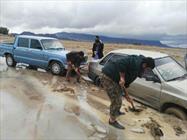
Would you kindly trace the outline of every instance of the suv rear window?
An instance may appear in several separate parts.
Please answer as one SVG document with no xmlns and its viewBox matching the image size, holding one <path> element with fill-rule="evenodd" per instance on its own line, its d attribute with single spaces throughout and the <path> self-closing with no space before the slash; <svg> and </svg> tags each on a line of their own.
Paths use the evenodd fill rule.
<svg viewBox="0 0 187 140">
<path fill-rule="evenodd" d="M 19 38 L 18 41 L 18 47 L 24 47 L 28 48 L 29 46 L 29 39 L 25 38 Z"/>
<path fill-rule="evenodd" d="M 114 53 L 111 53 L 109 54 L 105 57 L 104 57 L 100 63 L 100 65 L 104 65 L 110 58 L 113 54 Z"/>
<path fill-rule="evenodd" d="M 111 60 L 115 61 L 115 60 L 123 58 L 125 55 L 119 54 L 115 54 L 111 57 L 110 58 L 108 61 L 109 63 Z"/>
</svg>

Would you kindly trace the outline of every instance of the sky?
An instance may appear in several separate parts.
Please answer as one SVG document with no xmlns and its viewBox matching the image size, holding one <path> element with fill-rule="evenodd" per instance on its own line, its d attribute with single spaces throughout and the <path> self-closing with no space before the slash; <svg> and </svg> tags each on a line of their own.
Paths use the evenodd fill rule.
<svg viewBox="0 0 187 140">
<path fill-rule="evenodd" d="M 58 0 L 54 1 L 50 0 L 46 1 L 42 0 L 0 0 L 0 26 L 4 26 L 9 28 L 10 32 L 19 33 L 25 31 L 29 31 L 37 33 L 52 33 L 64 31 L 67 32 L 73 32 L 84 33 L 99 34 L 113 36 L 140 35 L 155 35 L 159 34 L 176 35 L 181 35 L 187 34 L 187 0 L 119 0 L 108 0 L 104 1 L 96 0 L 85 0 L 79 1 L 75 0 L 71 1 L 65 0 Z"/>
</svg>

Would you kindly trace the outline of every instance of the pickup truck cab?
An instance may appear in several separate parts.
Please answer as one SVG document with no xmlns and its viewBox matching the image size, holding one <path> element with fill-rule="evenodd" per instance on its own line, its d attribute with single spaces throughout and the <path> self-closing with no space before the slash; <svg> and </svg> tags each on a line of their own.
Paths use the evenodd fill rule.
<svg viewBox="0 0 187 140">
<path fill-rule="evenodd" d="M 35 36 L 18 35 L 15 39 L 14 44 L 8 43 L 10 44 L 0 44 L 0 56 L 2 56 L 6 57 L 6 62 L 8 66 L 12 67 L 16 66 L 17 63 L 24 63 L 34 68 L 41 68 L 46 70 L 50 70 L 53 74 L 57 75 L 65 73 L 65 71 L 67 67 L 66 58 L 66 54 L 68 53 L 60 42 L 60 41 L 54 38 Z"/>
</svg>

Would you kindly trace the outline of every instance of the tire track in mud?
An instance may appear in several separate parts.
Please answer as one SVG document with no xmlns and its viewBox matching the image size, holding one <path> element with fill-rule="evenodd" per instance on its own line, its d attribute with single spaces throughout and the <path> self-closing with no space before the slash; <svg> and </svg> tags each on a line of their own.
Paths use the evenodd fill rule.
<svg viewBox="0 0 187 140">
<path fill-rule="evenodd" d="M 77 117 L 77 118 L 83 126 L 82 129 L 84 129 L 86 133 L 89 130 L 90 131 L 88 135 L 88 139 L 95 139 L 93 138 L 101 139 L 105 140 L 108 136 L 108 129 L 106 125 L 101 122 L 99 116 L 96 116 L 95 111 L 96 111 L 88 102 L 87 98 L 88 94 L 86 88 L 78 84 L 73 85 L 76 87 L 72 88 L 70 83 L 62 82 L 58 82 L 62 80 L 59 80 L 57 77 L 55 84 L 51 85 L 52 91 L 56 92 L 56 93 L 65 95 L 68 98 L 72 98 L 68 96 L 69 94 L 74 95 L 74 98 L 71 99 L 77 101 L 76 105 L 69 105 L 69 103 L 66 104 L 64 110 L 67 112 L 75 114 Z M 86 127 L 88 130 L 85 130 Z M 69 86 L 67 85 L 70 84 Z M 64 79 L 63 77 L 62 79 Z"/>
<path fill-rule="evenodd" d="M 35 122 L 34 129 L 34 133 L 33 136 L 34 134 L 33 138 L 34 136 L 34 140 L 36 140 L 38 135 L 38 123 L 40 119 L 41 114 L 43 109 L 43 104 L 42 104 L 37 112 Z"/>
</svg>

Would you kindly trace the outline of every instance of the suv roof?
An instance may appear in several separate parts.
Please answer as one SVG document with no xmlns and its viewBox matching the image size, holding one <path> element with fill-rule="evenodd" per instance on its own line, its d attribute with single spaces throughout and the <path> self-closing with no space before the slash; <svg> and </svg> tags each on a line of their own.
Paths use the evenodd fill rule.
<svg viewBox="0 0 187 140">
<path fill-rule="evenodd" d="M 46 39 L 55 39 L 57 38 L 47 37 L 40 36 L 26 35 L 18 35 L 18 37 L 28 38 L 33 39 L 39 39 L 37 40 Z"/>
<path fill-rule="evenodd" d="M 154 58 L 154 59 L 168 56 L 168 55 L 163 53 L 151 51 L 142 50 L 134 49 L 119 49 L 117 50 L 112 51 L 109 53 L 118 53 L 122 54 L 135 55 L 142 55 L 146 57 L 150 57 Z"/>
</svg>

